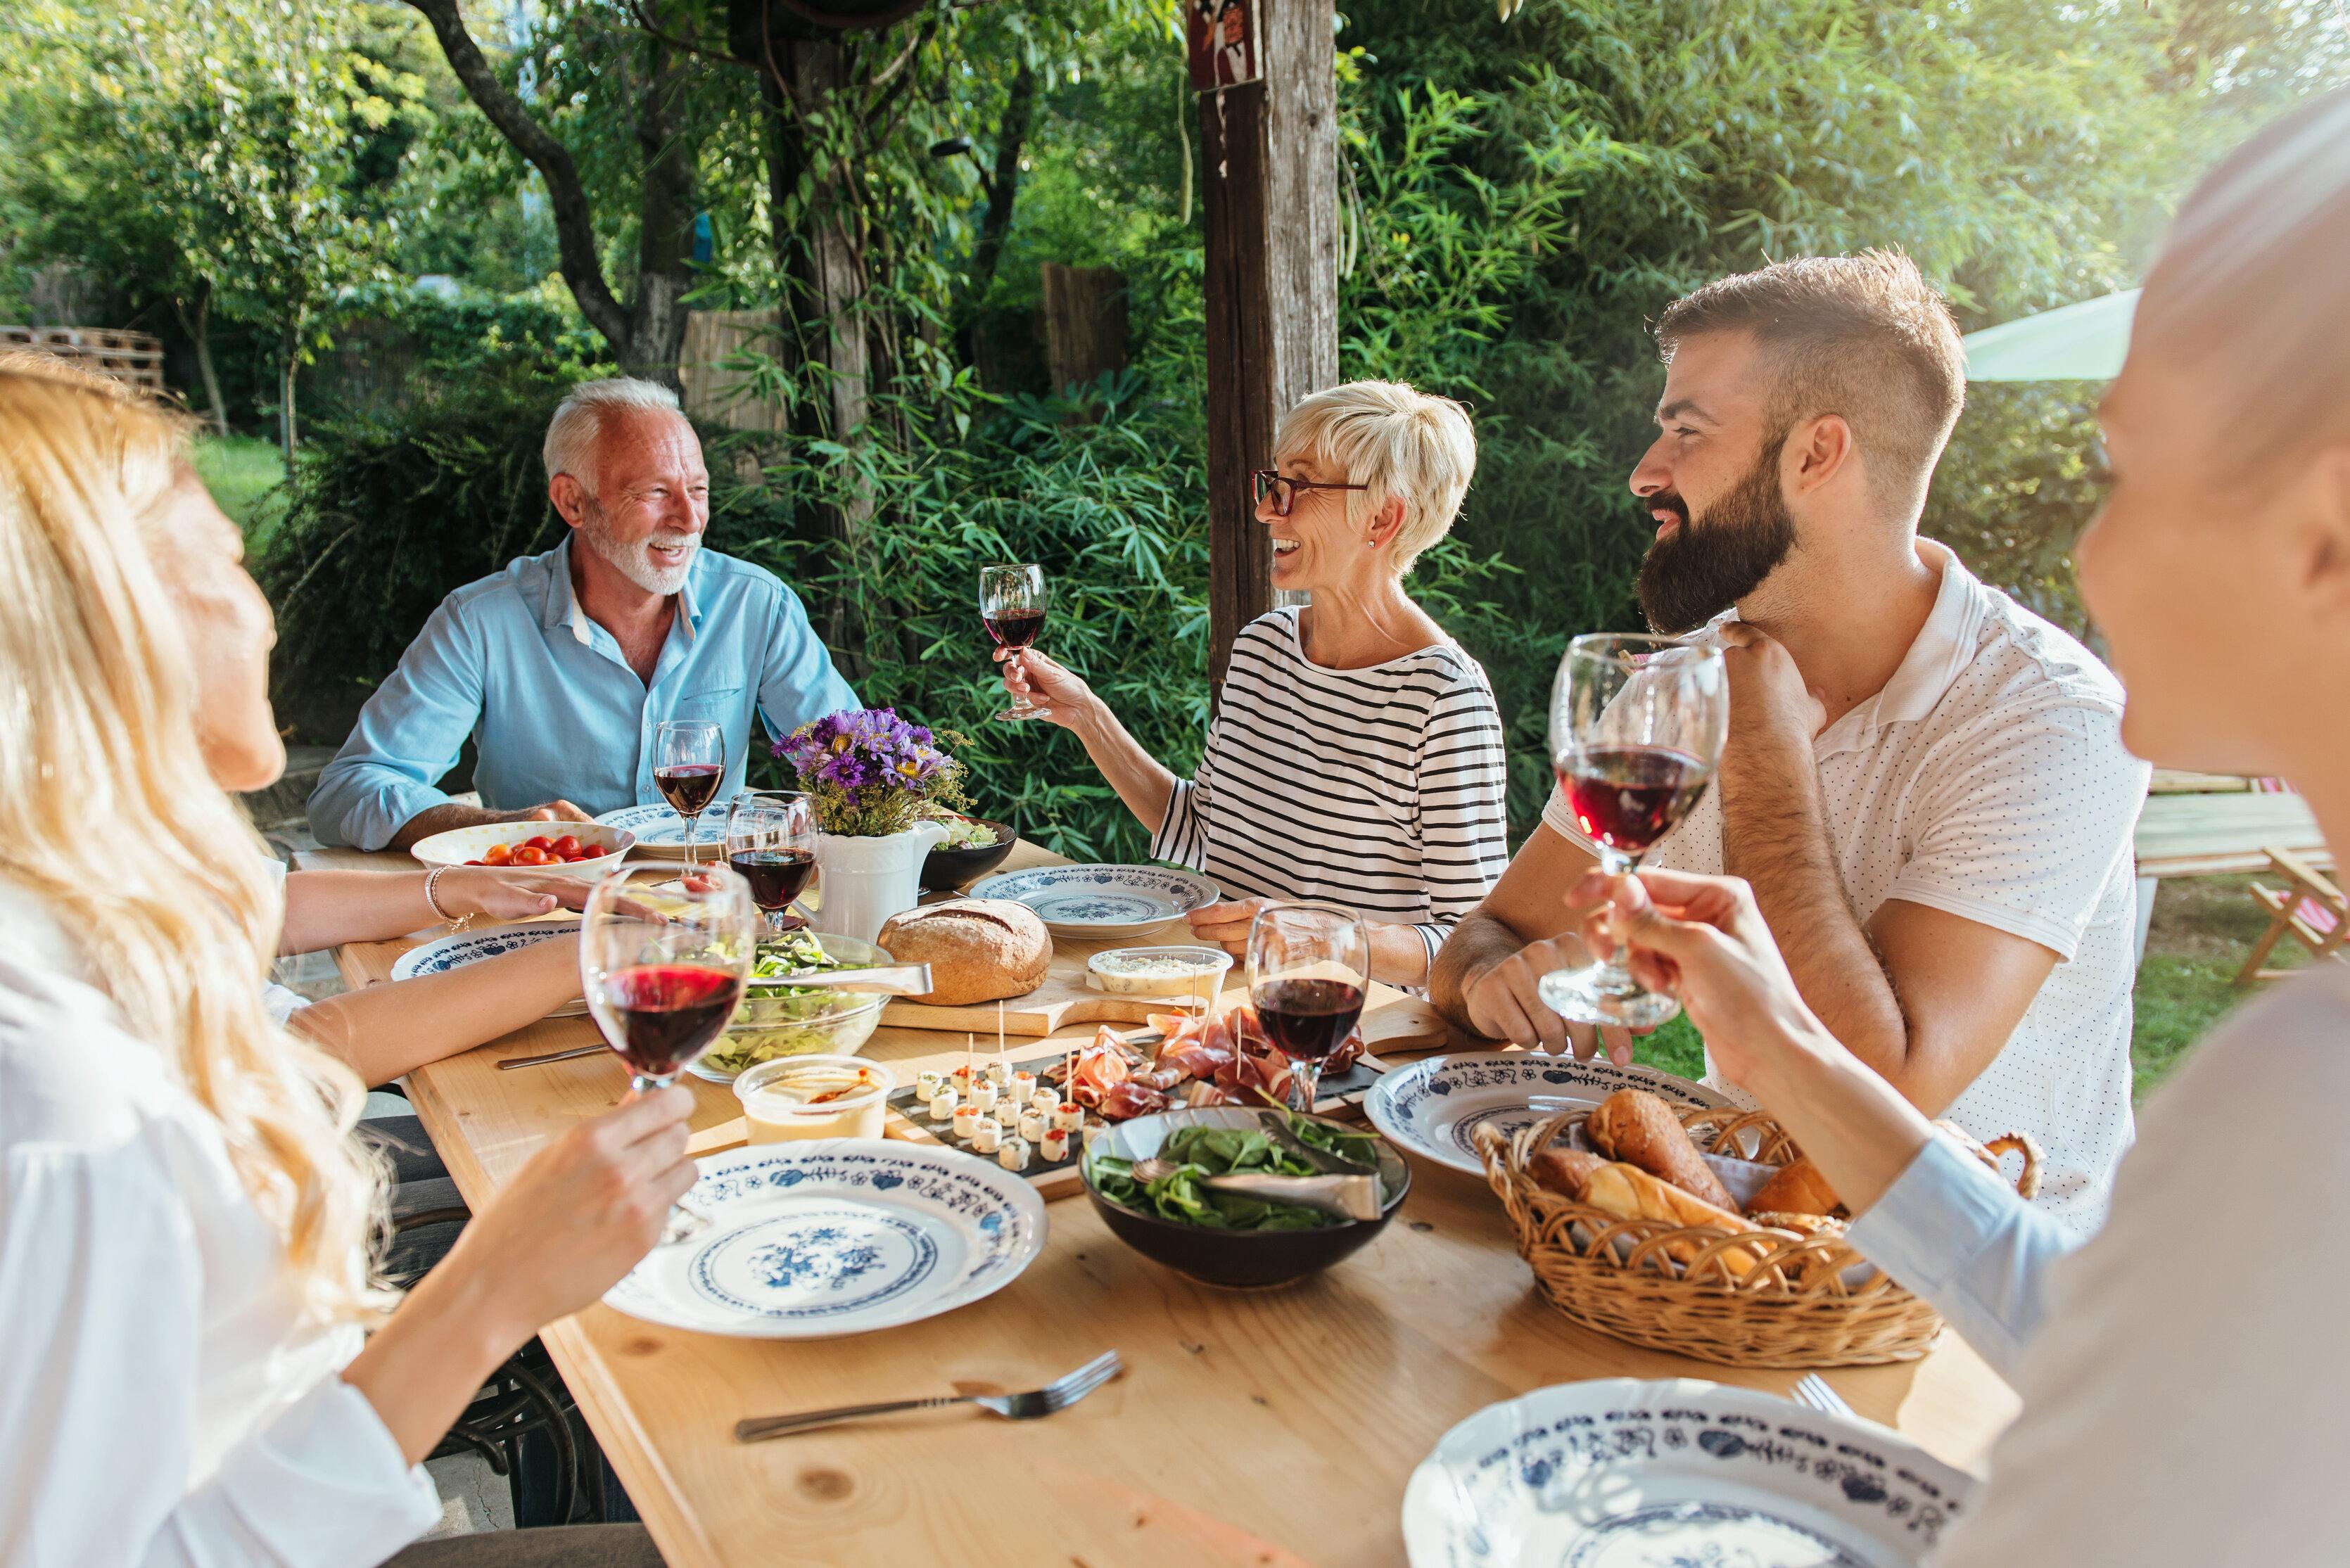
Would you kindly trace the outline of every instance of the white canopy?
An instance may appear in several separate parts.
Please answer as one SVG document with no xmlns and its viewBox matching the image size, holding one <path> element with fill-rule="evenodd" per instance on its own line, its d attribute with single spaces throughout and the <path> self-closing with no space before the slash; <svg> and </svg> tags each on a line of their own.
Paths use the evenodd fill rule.
<svg viewBox="0 0 2350 1568">
<path fill-rule="evenodd" d="M 2069 379 L 2110 379 L 2119 372 L 2128 347 L 2130 326 L 2140 290 L 2131 289 L 1998 325 L 1966 336 L 1962 340 L 1967 358 L 1966 376 L 1970 381 L 2025 381 Z"/>
</svg>

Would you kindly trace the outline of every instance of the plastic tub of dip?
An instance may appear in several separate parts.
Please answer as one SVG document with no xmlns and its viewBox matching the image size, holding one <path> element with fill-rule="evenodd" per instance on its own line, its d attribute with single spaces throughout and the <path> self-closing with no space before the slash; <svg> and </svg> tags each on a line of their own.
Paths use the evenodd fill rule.
<svg viewBox="0 0 2350 1568">
<path fill-rule="evenodd" d="M 887 1098 L 897 1085 L 888 1067 L 850 1055 L 818 1054 L 787 1057 L 755 1064 L 735 1079 L 733 1087 L 744 1107 L 748 1141 L 754 1144 L 789 1140 L 838 1137 L 881 1138 Z"/>
</svg>

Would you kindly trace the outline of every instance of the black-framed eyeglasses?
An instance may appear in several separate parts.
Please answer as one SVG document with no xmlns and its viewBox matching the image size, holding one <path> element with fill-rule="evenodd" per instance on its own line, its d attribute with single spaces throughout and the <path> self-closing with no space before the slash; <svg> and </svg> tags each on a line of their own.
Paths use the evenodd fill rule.
<svg viewBox="0 0 2350 1568">
<path fill-rule="evenodd" d="M 1269 496 L 1273 499 L 1276 516 L 1290 516 L 1297 493 L 1320 490 L 1345 491 L 1365 491 L 1370 488 L 1367 484 L 1323 483 L 1282 476 L 1276 470 L 1260 470 L 1253 473 L 1254 501 L 1261 505 Z"/>
</svg>

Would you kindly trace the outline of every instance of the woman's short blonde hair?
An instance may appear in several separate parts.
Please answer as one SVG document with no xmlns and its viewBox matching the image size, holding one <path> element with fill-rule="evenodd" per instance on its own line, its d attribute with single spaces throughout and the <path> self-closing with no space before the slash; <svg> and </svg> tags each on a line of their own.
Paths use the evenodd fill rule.
<svg viewBox="0 0 2350 1568">
<path fill-rule="evenodd" d="M 1275 462 L 1306 457 L 1368 490 L 1347 493 L 1350 522 L 1378 516 L 1390 498 L 1401 497 L 1405 512 L 1392 558 L 1398 576 L 1409 572 L 1419 556 L 1446 536 L 1458 513 L 1476 466 L 1476 443 L 1470 417 L 1461 403 L 1397 382 L 1361 380 L 1329 389 L 1304 399 L 1279 422 L 1275 441 Z"/>
<path fill-rule="evenodd" d="M 211 779 L 201 743 L 196 681 L 182 610 L 166 585 L 172 542 L 163 533 L 186 460 L 187 422 L 43 355 L 0 355 L 0 578 L 8 584 L 9 607 L 0 625 L 0 884 L 38 900 L 80 949 L 89 983 L 109 996 L 129 1032 L 163 1053 L 181 1089 L 214 1120 L 253 1201 L 279 1234 L 291 1293 L 317 1320 L 366 1318 L 390 1303 L 368 1272 L 380 1192 L 377 1168 L 348 1135 L 365 1094 L 354 1072 L 272 1021 L 261 997 L 284 914 L 263 842 L 243 809 Z"/>
</svg>

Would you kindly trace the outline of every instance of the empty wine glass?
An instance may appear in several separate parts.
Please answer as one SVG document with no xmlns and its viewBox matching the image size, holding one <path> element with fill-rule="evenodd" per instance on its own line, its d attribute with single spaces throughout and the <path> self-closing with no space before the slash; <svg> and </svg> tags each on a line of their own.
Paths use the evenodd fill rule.
<svg viewBox="0 0 2350 1568">
<path fill-rule="evenodd" d="M 799 929 L 808 922 L 801 916 L 785 912 L 806 887 L 815 870 L 816 827 L 808 796 L 796 792 L 744 790 L 731 800 L 726 818 L 725 848 L 729 866 L 746 880 L 754 904 L 764 912 L 769 931 L 777 934 Z"/>
<path fill-rule="evenodd" d="M 1555 774 L 1579 829 L 1609 876 L 1623 877 L 1696 805 L 1714 774 L 1726 736 L 1729 699 L 1726 668 L 1719 649 L 1649 636 L 1601 634 L 1575 638 L 1557 671 L 1551 702 L 1550 734 Z M 1648 1028 L 1669 1019 L 1680 1010 L 1677 998 L 1644 990 L 1629 972 L 1620 946 L 1606 962 L 1546 973 L 1536 987 L 1542 1002 L 1569 1022 Z"/>
<path fill-rule="evenodd" d="M 1015 655 L 1005 663 L 1013 666 L 1041 632 L 1047 610 L 1047 587 L 1043 568 L 1037 565 L 987 566 L 980 573 L 980 608 L 984 625 L 996 643 Z M 1024 692 L 1016 696 L 1010 706 L 993 715 L 997 720 L 1018 721 L 1040 716 L 1046 711 L 1031 701 Z"/>
<path fill-rule="evenodd" d="M 686 822 L 685 857 L 689 869 L 695 865 L 694 842 L 699 816 L 712 802 L 724 773 L 726 751 L 723 727 L 715 722 L 698 720 L 662 721 L 656 731 L 654 780 L 665 801 Z"/>
<path fill-rule="evenodd" d="M 1247 949 L 1247 983 L 1257 1017 L 1269 1041 L 1291 1064 L 1293 1108 L 1310 1115 L 1315 1102 L 1321 1066 L 1350 1035 L 1365 1005 L 1369 983 L 1370 956 L 1367 930 L 1353 910 L 1324 903 L 1270 901 L 1262 906 L 1252 922 Z"/>
</svg>

